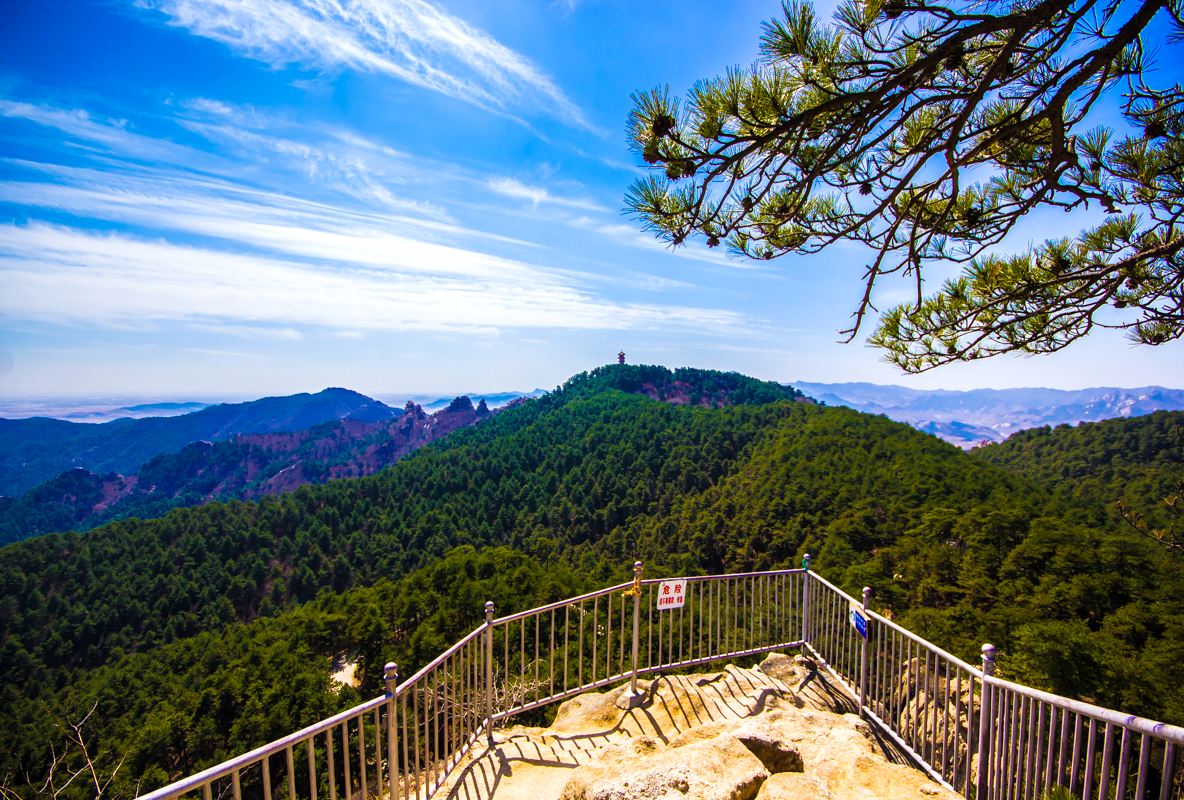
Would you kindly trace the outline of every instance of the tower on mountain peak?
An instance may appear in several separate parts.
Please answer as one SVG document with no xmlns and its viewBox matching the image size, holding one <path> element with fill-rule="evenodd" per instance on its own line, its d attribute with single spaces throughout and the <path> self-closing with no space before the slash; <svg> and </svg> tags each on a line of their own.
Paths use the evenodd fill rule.
<svg viewBox="0 0 1184 800">
<path fill-rule="evenodd" d="M 618 364 L 625 364 L 626 355 L 623 350 L 618 353 Z"/>
</svg>

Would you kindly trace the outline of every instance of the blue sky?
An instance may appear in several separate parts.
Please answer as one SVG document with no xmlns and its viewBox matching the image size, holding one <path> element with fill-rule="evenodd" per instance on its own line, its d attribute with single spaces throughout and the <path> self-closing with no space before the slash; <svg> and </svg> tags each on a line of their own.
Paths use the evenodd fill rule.
<svg viewBox="0 0 1184 800">
<path fill-rule="evenodd" d="M 1119 334 L 1101 334 L 1052 357 L 991 359 L 909 378 L 862 344 L 836 341 L 859 297 L 863 254 L 854 246 L 760 265 L 732 260 L 698 245 L 670 253 L 621 213 L 623 193 L 641 170 L 623 135 L 632 92 L 666 82 L 680 95 L 695 81 L 755 58 L 760 22 L 776 12 L 774 3 L 559 0 L 141 0 L 128 2 L 6 2 L 0 36 L 0 396 L 243 397 L 345 386 L 373 395 L 550 387 L 625 350 L 631 361 L 735 370 L 773 380 L 892 382 L 923 388 L 1184 384 L 1184 347 L 1134 348 Z M 886 283 L 877 298 L 884 304 L 909 288 Z M 1048 222 L 1036 221 L 1022 236 L 1046 236 Z"/>
</svg>

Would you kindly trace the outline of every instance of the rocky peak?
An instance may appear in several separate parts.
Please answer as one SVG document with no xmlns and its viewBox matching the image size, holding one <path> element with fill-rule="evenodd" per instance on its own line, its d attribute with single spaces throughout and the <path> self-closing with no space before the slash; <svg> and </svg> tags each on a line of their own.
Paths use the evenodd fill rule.
<svg viewBox="0 0 1184 800">
<path fill-rule="evenodd" d="M 491 413 L 484 398 L 481 398 L 476 408 L 476 414 L 479 416 L 487 416 Z"/>
<path fill-rule="evenodd" d="M 467 396 L 463 395 L 456 398 L 444 409 L 445 413 L 462 413 L 467 412 L 472 413 L 474 409 L 471 399 Z"/>
</svg>

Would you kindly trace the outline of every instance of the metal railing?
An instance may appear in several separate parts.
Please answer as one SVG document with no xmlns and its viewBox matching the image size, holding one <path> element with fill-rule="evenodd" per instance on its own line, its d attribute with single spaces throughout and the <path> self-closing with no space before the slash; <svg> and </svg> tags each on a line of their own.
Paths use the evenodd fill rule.
<svg viewBox="0 0 1184 800">
<path fill-rule="evenodd" d="M 858 600 L 809 570 L 809 555 L 802 569 L 683 578 L 675 580 L 642 579 L 640 562 L 634 565 L 634 581 L 497 619 L 492 601 L 485 606 L 486 622 L 401 683 L 395 663 L 385 666 L 385 695 L 144 796 L 148 800 L 189 796 L 348 800 L 429 798 L 477 746 L 493 746 L 495 725 L 517 714 L 628 678 L 635 696 L 640 675 L 791 648 L 802 648 L 851 695 L 862 714 L 938 782 L 974 800 L 1039 800 L 1052 786 L 1065 786 L 1079 798 L 1184 800 L 1184 769 L 1176 765 L 1184 730 L 1042 692 L 993 677 L 994 647 L 984 645 L 982 669 L 964 662 L 868 608 L 870 588 Z"/>
</svg>

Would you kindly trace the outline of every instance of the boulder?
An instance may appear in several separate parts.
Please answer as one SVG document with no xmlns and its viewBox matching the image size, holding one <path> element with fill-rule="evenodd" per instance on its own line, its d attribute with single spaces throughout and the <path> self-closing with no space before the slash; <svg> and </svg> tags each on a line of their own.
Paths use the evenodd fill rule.
<svg viewBox="0 0 1184 800">
<path fill-rule="evenodd" d="M 773 775 L 763 784 L 755 800 L 832 800 L 832 795 L 819 782 L 815 777 L 806 774 L 785 772 Z"/>
<path fill-rule="evenodd" d="M 752 800 L 769 774 L 759 759 L 735 738 L 723 737 L 675 748 L 655 747 L 656 740 L 646 737 L 647 741 L 642 748 L 618 746 L 607 748 L 600 759 L 575 770 L 560 796 L 560 800 Z"/>
</svg>

